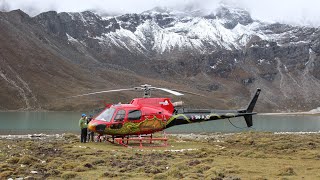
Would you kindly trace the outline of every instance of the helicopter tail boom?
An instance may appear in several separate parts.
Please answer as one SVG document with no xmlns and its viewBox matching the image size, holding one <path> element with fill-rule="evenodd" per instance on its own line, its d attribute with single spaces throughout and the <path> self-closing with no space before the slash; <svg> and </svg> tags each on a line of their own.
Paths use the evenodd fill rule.
<svg viewBox="0 0 320 180">
<path fill-rule="evenodd" d="M 244 117 L 245 121 L 246 121 L 247 127 L 251 127 L 253 124 L 252 119 L 252 115 L 258 114 L 255 112 L 253 112 L 256 103 L 258 98 L 261 91 L 259 88 L 256 92 L 246 109 L 234 110 L 227 110 L 205 109 L 187 109 L 183 108 L 177 109 L 175 110 L 175 114 L 167 121 L 166 128 L 177 125 L 184 124 L 199 122 L 223 119 L 227 119 L 237 117 Z"/>
</svg>

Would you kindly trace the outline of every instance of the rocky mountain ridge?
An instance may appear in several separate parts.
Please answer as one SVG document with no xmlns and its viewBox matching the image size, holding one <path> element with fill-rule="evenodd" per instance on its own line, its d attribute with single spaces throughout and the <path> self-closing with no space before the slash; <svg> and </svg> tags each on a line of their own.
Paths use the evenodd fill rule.
<svg viewBox="0 0 320 180">
<path fill-rule="evenodd" d="M 0 14 L 2 24 L 6 21 L 10 24 L 32 26 L 33 39 L 37 38 L 37 46 L 44 45 L 63 61 L 75 66 L 89 74 L 88 78 L 100 82 L 83 84 L 87 87 L 77 92 L 83 92 L 98 88 L 108 87 L 112 88 L 123 85 L 129 86 L 139 82 L 152 81 L 161 85 L 177 86 L 209 95 L 208 99 L 199 100 L 197 104 L 211 104 L 207 101 L 216 102 L 211 106 L 218 107 L 236 107 L 246 102 L 250 94 L 258 87 L 262 88 L 264 92 L 261 98 L 261 103 L 258 108 L 269 111 L 283 111 L 306 110 L 319 106 L 317 100 L 320 96 L 320 60 L 319 56 L 320 50 L 320 29 L 316 28 L 292 26 L 283 24 L 269 24 L 252 19 L 249 13 L 241 9 L 222 6 L 213 13 L 205 13 L 201 11 L 183 12 L 169 9 L 157 8 L 137 14 L 127 14 L 110 17 L 102 17 L 89 11 L 78 13 L 58 13 L 53 11 L 42 13 L 34 17 L 30 17 L 22 12 L 18 11 Z M 112 80 L 114 72 L 132 77 L 132 81 L 128 82 L 123 79 Z M 78 72 L 67 76 L 66 84 L 69 78 L 77 79 Z M 64 92 L 77 93 L 69 86 Z M 14 20 L 17 14 L 23 18 L 19 21 Z M 28 29 L 24 29 L 20 33 L 26 36 Z M 31 95 L 27 98 L 20 94 L 23 99 L 32 99 Z M 14 87 L 8 80 L 6 85 Z M 11 29 L 8 28 L 6 32 L 12 34 Z M 29 92 L 26 85 L 24 92 Z M 51 98 L 43 96 L 46 101 Z M 22 86 L 28 83 L 21 82 Z M 4 81 L 5 76 L 0 75 Z M 10 48 L 15 51 L 15 46 Z M 106 79 L 106 74 L 111 77 Z M 48 64 L 44 60 L 42 64 Z"/>
</svg>

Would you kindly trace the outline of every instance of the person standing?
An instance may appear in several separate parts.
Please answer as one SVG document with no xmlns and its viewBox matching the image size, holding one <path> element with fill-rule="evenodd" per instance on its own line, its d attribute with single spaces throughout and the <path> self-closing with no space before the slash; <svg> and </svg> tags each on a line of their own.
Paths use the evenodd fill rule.
<svg viewBox="0 0 320 180">
<path fill-rule="evenodd" d="M 87 135 L 87 121 L 86 114 L 82 114 L 82 115 L 79 121 L 79 125 L 81 130 L 81 143 L 86 143 Z"/>
<path fill-rule="evenodd" d="M 87 138 L 88 142 L 91 140 L 91 142 L 94 142 L 94 132 L 89 130 L 88 131 L 88 140 Z M 93 115 L 91 113 L 88 119 L 87 117 L 87 124 L 89 124 L 89 122 L 93 119 Z"/>
</svg>

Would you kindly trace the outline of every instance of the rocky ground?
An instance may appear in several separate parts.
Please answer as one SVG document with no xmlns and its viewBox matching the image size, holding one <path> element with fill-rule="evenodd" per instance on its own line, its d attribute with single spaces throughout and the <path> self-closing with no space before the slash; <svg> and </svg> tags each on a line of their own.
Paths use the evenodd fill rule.
<svg viewBox="0 0 320 180">
<path fill-rule="evenodd" d="M 247 132 L 234 134 L 224 134 L 170 135 L 169 147 L 127 148 L 115 144 L 91 142 L 84 144 L 78 143 L 78 136 L 73 134 L 24 136 L 0 136 L 0 179 L 101 179 L 109 178 L 120 179 L 224 179 L 320 179 L 320 133 L 295 134 L 283 133 L 278 134 L 270 133 L 257 133 Z"/>
</svg>

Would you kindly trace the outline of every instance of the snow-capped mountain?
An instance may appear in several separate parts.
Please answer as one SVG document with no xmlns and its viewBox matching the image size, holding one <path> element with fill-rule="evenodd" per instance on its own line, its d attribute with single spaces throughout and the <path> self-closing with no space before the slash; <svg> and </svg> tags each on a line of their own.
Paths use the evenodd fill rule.
<svg viewBox="0 0 320 180">
<path fill-rule="evenodd" d="M 215 13 L 205 14 L 198 11 L 190 12 L 181 12 L 168 9 L 157 8 L 138 14 L 129 14 L 113 17 L 101 17 L 94 13 L 88 11 L 80 13 L 61 13 L 51 12 L 43 13 L 35 17 L 48 31 L 69 40 L 72 43 L 79 43 L 85 46 L 99 46 L 104 50 L 113 47 L 124 48 L 131 52 L 150 53 L 169 53 L 174 50 L 188 50 L 197 51 L 201 53 L 209 53 L 218 49 L 236 50 L 243 49 L 253 37 L 257 37 L 261 40 L 280 42 L 279 46 L 289 43 L 310 43 L 300 38 L 301 33 L 305 33 L 303 28 L 294 27 L 278 24 L 266 24 L 252 19 L 249 13 L 241 9 L 222 6 Z M 306 31 L 313 29 L 309 27 Z"/>
<path fill-rule="evenodd" d="M 243 48 L 251 36 L 257 36 L 264 39 L 272 37 L 265 36 L 265 32 L 260 29 L 263 24 L 252 20 L 248 12 L 238 9 L 222 7 L 214 14 L 202 14 L 198 12 L 180 12 L 167 9 L 158 8 L 138 14 L 129 14 L 113 17 L 101 17 L 91 12 L 73 13 L 60 13 L 50 12 L 41 14 L 35 17 L 39 22 L 51 32 L 66 38 L 73 43 L 81 43 L 86 46 L 92 43 L 105 49 L 115 46 L 120 48 L 124 48 L 132 52 L 148 53 L 153 52 L 160 53 L 169 53 L 175 49 L 182 50 L 195 50 L 202 53 L 207 53 L 216 49 L 221 48 L 230 50 Z"/>
<path fill-rule="evenodd" d="M 221 97 L 236 95 L 235 102 L 227 104 L 232 106 L 242 104 L 251 92 L 258 87 L 262 88 L 265 92 L 262 97 L 262 107 L 275 110 L 307 109 L 320 106 L 316 100 L 320 95 L 319 91 L 320 85 L 320 29 L 316 28 L 293 26 L 279 23 L 271 24 L 252 19 L 249 13 L 245 10 L 223 5 L 212 12 L 200 10 L 196 11 L 179 11 L 166 8 L 157 8 L 137 14 L 126 14 L 117 16 L 103 17 L 89 11 L 74 13 L 63 12 L 59 13 L 52 11 L 42 13 L 34 17 L 28 17 L 15 23 L 24 23 L 37 29 L 40 33 L 31 32 L 40 43 L 53 49 L 58 56 L 66 57 L 69 63 L 86 67 L 95 72 L 105 74 L 104 70 L 113 70 L 164 81 L 185 84 L 188 88 L 203 92 L 213 92 Z M 98 72 L 95 68 L 100 68 Z M 302 102 L 297 104 L 296 101 Z"/>
</svg>

